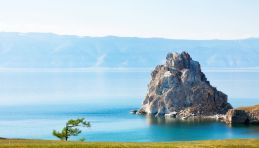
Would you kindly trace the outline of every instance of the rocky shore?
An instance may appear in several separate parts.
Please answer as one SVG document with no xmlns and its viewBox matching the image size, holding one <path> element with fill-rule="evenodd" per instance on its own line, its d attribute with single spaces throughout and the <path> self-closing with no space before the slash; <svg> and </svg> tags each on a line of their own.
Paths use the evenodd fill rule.
<svg viewBox="0 0 259 148">
<path fill-rule="evenodd" d="M 226 123 L 229 124 L 250 124 L 259 125 L 259 104 L 254 106 L 241 107 L 233 109 L 229 109 L 227 113 L 226 114 L 222 114 L 208 115 L 209 116 L 203 115 L 198 115 L 187 113 L 183 111 L 179 112 L 179 113 L 174 111 L 163 115 L 158 116 L 160 117 L 164 117 L 165 119 L 169 119 L 188 120 L 205 120 L 209 119 L 217 121 L 221 121 Z M 143 115 L 147 115 L 152 116 L 152 114 L 147 114 L 138 112 L 138 110 L 133 110 L 129 113 Z"/>
<path fill-rule="evenodd" d="M 254 105 L 256 106 L 242 107 L 234 109 L 230 109 L 226 114 L 226 120 L 225 118 L 226 123 L 233 124 L 259 124 L 259 105 Z"/>
<path fill-rule="evenodd" d="M 203 119 L 210 119 L 220 121 L 225 121 L 226 117 L 226 115 L 224 114 L 206 115 L 208 116 L 204 115 L 200 115 L 190 114 L 186 114 L 182 112 L 178 113 L 179 112 L 172 112 L 162 115 L 161 114 L 158 116 L 159 115 L 155 115 L 155 117 L 163 117 L 166 119 L 173 119 L 171 118 L 182 120 L 189 120 L 189 119 L 193 120 L 198 119 L 198 120 Z M 137 110 L 131 110 L 130 113 L 133 114 L 142 115 L 153 116 L 153 114 L 150 114 L 142 113 Z"/>
</svg>

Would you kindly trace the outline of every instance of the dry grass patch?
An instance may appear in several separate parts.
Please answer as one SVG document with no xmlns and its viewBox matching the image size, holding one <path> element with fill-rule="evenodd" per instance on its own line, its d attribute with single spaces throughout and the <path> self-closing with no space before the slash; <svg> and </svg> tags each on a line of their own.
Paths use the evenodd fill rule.
<svg viewBox="0 0 259 148">
<path fill-rule="evenodd" d="M 245 107 L 240 107 L 236 109 L 238 109 L 247 111 L 251 112 L 252 111 L 259 111 L 259 104 L 257 105 Z"/>
<path fill-rule="evenodd" d="M 198 141 L 184 142 L 156 142 L 158 143 L 150 142 L 151 143 L 146 142 L 142 143 L 142 142 L 92 142 L 75 142 L 71 141 L 67 142 L 63 141 L 45 140 L 32 140 L 12 139 L 1 139 L 0 142 L 0 147 L 6 148 L 7 147 L 28 148 L 35 148 L 33 147 L 40 148 L 72 148 L 70 147 L 77 148 L 93 147 L 108 148 L 118 147 L 127 148 L 133 147 L 140 148 L 147 148 L 151 147 L 160 148 L 174 148 L 191 147 L 220 148 L 232 147 L 233 148 L 244 148 L 242 147 L 251 148 L 258 148 L 259 146 L 259 139 L 239 139 L 217 140 Z"/>
</svg>

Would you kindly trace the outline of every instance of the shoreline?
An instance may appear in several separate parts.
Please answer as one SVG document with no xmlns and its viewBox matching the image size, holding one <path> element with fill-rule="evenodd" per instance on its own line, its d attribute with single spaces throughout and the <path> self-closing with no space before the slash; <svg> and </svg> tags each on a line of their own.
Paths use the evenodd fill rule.
<svg viewBox="0 0 259 148">
<path fill-rule="evenodd" d="M 259 125 L 259 104 L 255 104 L 257 105 L 250 106 L 246 106 L 230 109 L 225 113 L 227 114 L 223 114 L 203 115 L 197 115 L 193 113 L 187 112 L 186 113 L 183 109 L 179 112 L 177 112 L 175 111 L 163 114 L 153 114 L 147 113 L 144 111 L 140 109 L 141 110 L 131 110 L 130 112 L 131 114 L 148 116 L 157 118 L 161 117 L 167 119 L 172 119 L 185 121 L 183 120 L 204 120 L 209 119 L 217 121 L 225 122 L 227 124 L 252 124 Z"/>
<path fill-rule="evenodd" d="M 226 117 L 226 115 L 224 114 L 207 115 L 195 115 L 191 114 L 187 115 L 180 115 L 176 112 L 164 114 L 157 115 L 155 114 L 144 113 L 140 112 L 137 110 L 131 110 L 129 113 L 137 115 L 139 115 L 151 117 L 160 118 L 170 119 L 183 120 L 181 121 L 188 120 L 200 120 L 205 119 L 203 120 L 209 119 L 217 121 L 225 121 Z"/>
</svg>

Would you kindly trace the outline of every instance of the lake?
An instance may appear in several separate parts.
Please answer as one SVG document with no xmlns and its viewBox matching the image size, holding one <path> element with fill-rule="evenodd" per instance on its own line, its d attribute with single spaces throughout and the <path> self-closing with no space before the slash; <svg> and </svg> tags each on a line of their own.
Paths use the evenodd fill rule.
<svg viewBox="0 0 259 148">
<path fill-rule="evenodd" d="M 150 71 L 144 72 L 110 72 L 106 73 L 84 72 L 0 72 L 0 97 L 1 101 L 0 112 L 0 137 L 13 138 L 48 139 L 58 139 L 51 135 L 53 129 L 59 129 L 63 128 L 67 120 L 80 117 L 84 117 L 93 124 L 91 128 L 83 129 L 83 131 L 79 136 L 70 138 L 73 140 L 78 140 L 84 138 L 88 141 L 134 141 L 139 142 L 162 141 L 176 141 L 239 138 L 259 138 L 259 127 L 251 125 L 230 126 L 220 122 L 211 121 L 195 122 L 189 121 L 183 122 L 172 120 L 165 120 L 157 118 L 150 118 L 142 116 L 130 114 L 129 111 L 140 107 L 147 90 L 147 84 L 150 78 Z M 259 104 L 258 90 L 259 82 L 259 74 L 254 72 L 236 73 L 216 73 L 206 73 L 210 83 L 229 95 L 229 101 L 234 107 Z"/>
<path fill-rule="evenodd" d="M 87 129 L 83 129 L 83 133 L 76 137 L 70 138 L 73 140 L 78 140 L 83 137 L 89 141 L 136 141 L 140 142 L 157 141 L 175 141 L 216 139 L 237 138 L 259 138 L 259 127 L 250 125 L 229 126 L 224 123 L 211 121 L 194 122 L 190 121 L 181 122 L 172 120 L 170 121 L 157 118 L 150 118 L 138 115 L 129 114 L 129 110 L 140 107 L 134 103 L 131 103 L 136 105 L 127 105 L 125 103 L 118 106 L 120 104 L 113 105 L 109 104 L 104 106 L 95 104 L 91 105 L 84 104 L 76 105 L 53 105 L 31 106 L 1 107 L 0 116 L 0 137 L 17 138 L 46 139 L 56 139 L 51 133 L 53 129 L 61 129 L 67 120 L 72 118 L 83 117 L 92 123 L 92 127 Z M 230 99 L 230 101 L 234 106 L 243 105 L 257 104 L 259 99 Z M 131 100 L 138 102 L 135 98 Z"/>
</svg>

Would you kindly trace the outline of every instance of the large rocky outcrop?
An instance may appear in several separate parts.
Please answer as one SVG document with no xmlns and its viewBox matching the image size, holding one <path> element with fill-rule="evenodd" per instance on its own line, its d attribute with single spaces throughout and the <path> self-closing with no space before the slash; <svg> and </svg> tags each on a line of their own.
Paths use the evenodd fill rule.
<svg viewBox="0 0 259 148">
<path fill-rule="evenodd" d="M 197 61 L 192 60 L 189 54 L 185 52 L 180 53 L 182 54 L 174 53 L 169 53 L 166 58 L 166 62 L 164 65 L 160 65 L 156 66 L 155 70 L 151 74 L 152 78 L 148 86 L 148 92 L 144 101 L 143 102 L 141 109 L 139 109 L 138 113 L 144 114 L 163 115 L 169 113 L 175 112 L 179 115 L 185 116 L 189 114 L 189 115 L 206 116 L 218 114 L 224 114 L 233 107 L 227 102 L 227 95 L 218 90 L 214 87 L 211 86 L 205 75 L 201 70 L 200 65 Z"/>
</svg>

